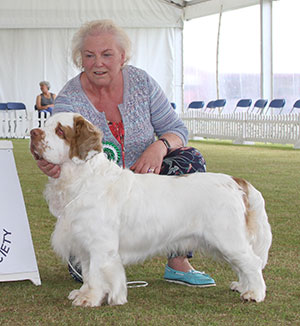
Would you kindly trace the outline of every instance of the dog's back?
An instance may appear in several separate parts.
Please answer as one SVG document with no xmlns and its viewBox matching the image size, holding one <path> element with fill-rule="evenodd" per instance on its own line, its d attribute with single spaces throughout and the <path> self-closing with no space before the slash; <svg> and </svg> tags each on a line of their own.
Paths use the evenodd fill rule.
<svg viewBox="0 0 300 326">
<path fill-rule="evenodd" d="M 120 247 L 121 253 L 124 249 L 124 263 L 130 263 L 130 251 L 133 251 L 134 261 L 138 260 L 137 255 L 141 254 L 141 261 L 146 256 L 153 255 L 159 252 L 163 252 L 171 248 L 186 252 L 200 246 L 202 251 L 210 251 L 215 256 L 222 251 L 223 242 L 212 243 L 212 239 L 221 238 L 228 242 L 225 235 L 232 234 L 231 242 L 235 244 L 235 238 L 246 237 L 256 253 L 262 260 L 265 267 L 271 240 L 271 233 L 264 206 L 264 200 L 261 194 L 249 183 L 241 179 L 237 179 L 227 175 L 211 173 L 198 173 L 189 175 L 179 176 L 135 175 L 134 178 L 138 181 L 133 183 L 131 191 L 121 213 Z"/>
</svg>

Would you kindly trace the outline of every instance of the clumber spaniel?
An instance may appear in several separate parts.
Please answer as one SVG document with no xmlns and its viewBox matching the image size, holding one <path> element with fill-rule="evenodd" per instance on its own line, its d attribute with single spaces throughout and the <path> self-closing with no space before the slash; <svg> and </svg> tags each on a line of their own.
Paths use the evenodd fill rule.
<svg viewBox="0 0 300 326">
<path fill-rule="evenodd" d="M 44 128 L 31 130 L 31 149 L 36 159 L 42 158 L 62 167 L 59 179 L 50 178 L 45 190 L 45 196 L 52 214 L 58 218 L 52 238 L 52 244 L 55 252 L 67 261 L 71 255 L 77 257 L 82 266 L 83 284 L 79 290 L 73 290 L 68 296 L 75 306 L 100 306 L 105 300 L 111 305 L 119 305 L 127 302 L 127 291 L 124 265 L 140 262 L 153 255 L 198 250 L 224 260 L 229 263 L 238 276 L 238 281 L 231 284 L 231 289 L 240 292 L 243 300 L 264 301 L 266 289 L 262 271 L 266 264 L 272 237 L 262 195 L 247 181 L 222 174 L 212 173 L 198 173 L 181 176 L 162 176 L 154 174 L 135 174 L 128 169 L 122 169 L 108 159 L 102 151 L 101 132 L 79 114 L 69 113 L 59 113 L 49 118 Z"/>
</svg>

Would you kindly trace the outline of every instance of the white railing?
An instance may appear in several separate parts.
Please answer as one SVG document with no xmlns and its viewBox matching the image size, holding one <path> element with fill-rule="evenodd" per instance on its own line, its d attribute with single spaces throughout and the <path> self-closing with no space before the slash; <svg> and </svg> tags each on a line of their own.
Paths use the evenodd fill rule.
<svg viewBox="0 0 300 326">
<path fill-rule="evenodd" d="M 190 110 L 180 115 L 188 129 L 190 140 L 199 137 L 221 139 L 228 139 L 232 140 L 236 143 L 243 143 L 248 141 L 257 142 L 265 142 L 287 144 L 293 144 L 295 148 L 300 148 L 300 115 L 293 114 L 275 115 L 262 115 L 243 113 L 219 114 L 214 114 L 201 112 L 194 110 Z M 49 112 L 47 115 L 41 114 L 41 118 L 38 118 L 38 112 L 34 111 L 29 114 L 24 110 L 0 110 L 0 138 L 23 138 L 28 137 L 31 129 L 44 125 L 45 120 L 49 117 Z"/>
<path fill-rule="evenodd" d="M 228 139 L 232 140 L 236 143 L 253 142 L 265 142 L 287 144 L 293 144 L 295 148 L 300 148 L 300 115 L 294 114 L 272 115 L 262 115 L 243 113 L 219 114 L 214 114 L 201 112 L 194 110 L 190 110 L 180 115 L 180 116 L 189 130 L 190 139 L 197 137 L 221 139 Z"/>
<path fill-rule="evenodd" d="M 38 111 L 34 111 L 28 114 L 27 110 L 0 110 L 0 138 L 24 138 L 29 136 L 29 133 L 32 128 L 43 126 L 46 120 L 50 114 L 46 113 L 47 114 L 41 113 L 41 118 L 38 118 Z"/>
</svg>

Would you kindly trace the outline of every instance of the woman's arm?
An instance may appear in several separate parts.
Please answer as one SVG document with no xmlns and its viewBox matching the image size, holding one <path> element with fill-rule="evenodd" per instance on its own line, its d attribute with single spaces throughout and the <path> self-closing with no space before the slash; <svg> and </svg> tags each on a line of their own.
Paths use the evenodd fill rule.
<svg viewBox="0 0 300 326">
<path fill-rule="evenodd" d="M 36 99 L 36 106 L 37 110 L 43 110 L 44 109 L 41 105 L 41 95 L 38 95 Z"/>
<path fill-rule="evenodd" d="M 179 147 L 187 144 L 188 138 L 188 130 L 179 116 L 174 110 L 164 92 L 157 82 L 153 78 L 149 76 L 150 103 L 151 123 L 158 138 L 160 138 L 167 134 L 172 134 L 176 135 L 180 138 L 182 142 Z"/>
<path fill-rule="evenodd" d="M 148 76 L 148 82 L 150 101 L 150 109 L 151 123 L 158 138 L 165 138 L 171 149 L 175 149 L 183 146 L 187 143 L 188 137 L 188 131 L 184 124 L 172 107 L 163 91 L 156 81 L 152 77 Z M 131 168 L 136 173 L 146 173 L 150 170 L 154 170 L 154 173 L 160 174 L 163 158 L 167 155 L 168 151 L 164 142 L 160 140 L 157 140 L 146 149 Z"/>
<path fill-rule="evenodd" d="M 158 140 L 151 144 L 143 153 L 135 163 L 130 169 L 137 173 L 147 173 L 150 171 L 154 173 L 159 174 L 160 172 L 163 159 L 168 153 L 168 149 L 164 142 L 158 139 Z M 183 146 L 182 139 L 178 136 L 171 133 L 167 133 L 160 137 L 166 139 L 171 149 L 175 149 Z"/>
<path fill-rule="evenodd" d="M 36 101 L 36 108 L 39 110 L 45 110 L 50 107 L 53 107 L 54 105 L 55 104 L 51 104 L 42 106 L 41 103 L 41 95 L 38 95 Z"/>
</svg>

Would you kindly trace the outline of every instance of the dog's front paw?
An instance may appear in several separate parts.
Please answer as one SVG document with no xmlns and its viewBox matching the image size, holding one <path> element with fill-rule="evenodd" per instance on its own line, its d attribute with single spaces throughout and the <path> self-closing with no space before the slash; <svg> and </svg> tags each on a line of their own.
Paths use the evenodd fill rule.
<svg viewBox="0 0 300 326">
<path fill-rule="evenodd" d="M 94 291 L 83 291 L 75 290 L 70 293 L 69 298 L 69 299 L 73 300 L 72 305 L 76 306 L 89 307 L 94 307 L 101 306 L 102 302 L 106 299 L 106 296 L 98 293 Z M 74 299 L 71 298 L 74 297 Z"/>
<path fill-rule="evenodd" d="M 69 301 L 70 300 L 73 300 L 77 297 L 80 292 L 80 290 L 74 290 L 70 292 L 68 296 Z"/>
<path fill-rule="evenodd" d="M 126 303 L 127 303 L 127 296 L 125 293 L 124 295 L 114 296 L 110 296 L 109 294 L 108 299 L 108 304 L 111 305 L 122 305 Z"/>
<path fill-rule="evenodd" d="M 260 302 L 264 301 L 265 295 L 265 291 L 262 291 L 250 290 L 243 293 L 241 295 L 242 300 L 247 301 L 251 301 Z"/>
<path fill-rule="evenodd" d="M 232 282 L 230 288 L 232 291 L 236 291 L 240 293 L 246 292 L 245 291 L 245 290 L 240 282 Z"/>
</svg>

